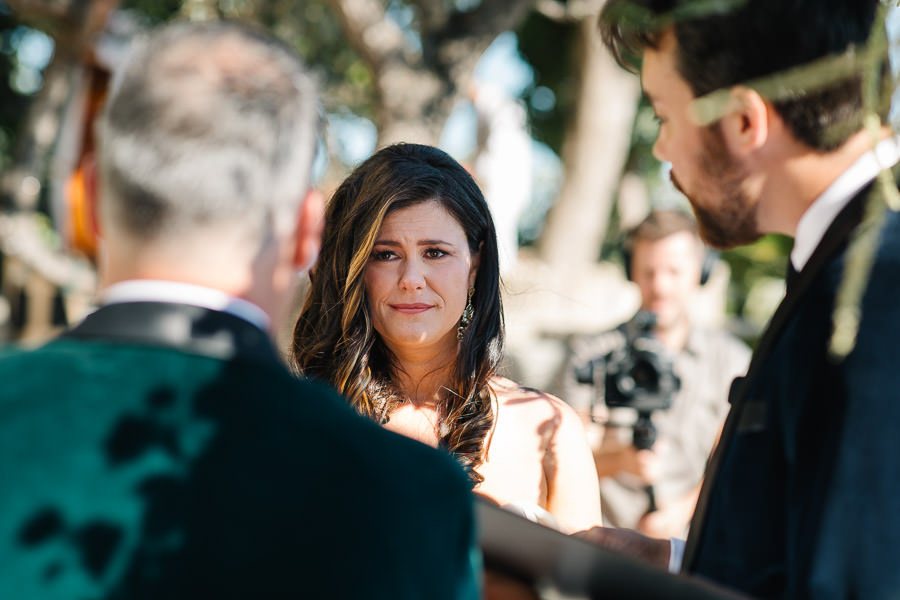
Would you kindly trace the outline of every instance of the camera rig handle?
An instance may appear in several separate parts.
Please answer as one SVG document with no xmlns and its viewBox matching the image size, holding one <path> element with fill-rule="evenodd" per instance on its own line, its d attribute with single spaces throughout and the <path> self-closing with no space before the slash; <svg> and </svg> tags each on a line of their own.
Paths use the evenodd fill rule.
<svg viewBox="0 0 900 600">
<path fill-rule="evenodd" d="M 652 421 L 650 411 L 639 411 L 637 420 L 633 426 L 633 436 L 632 441 L 634 446 L 638 449 L 651 449 L 655 442 L 657 437 L 657 430 Z M 655 512 L 658 508 L 656 502 L 654 489 L 652 485 L 647 485 L 644 489 L 648 496 L 649 503 L 648 504 L 647 513 Z"/>
<path fill-rule="evenodd" d="M 633 427 L 633 434 L 632 438 L 633 444 L 637 449 L 651 449 L 657 438 L 657 430 L 652 421 L 650 411 L 640 411 Z"/>
</svg>

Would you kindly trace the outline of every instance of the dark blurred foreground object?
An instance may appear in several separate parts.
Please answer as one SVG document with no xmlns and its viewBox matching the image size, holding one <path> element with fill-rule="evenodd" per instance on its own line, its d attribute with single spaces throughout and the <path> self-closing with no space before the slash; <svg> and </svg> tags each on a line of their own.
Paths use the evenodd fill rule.
<svg viewBox="0 0 900 600">
<path fill-rule="evenodd" d="M 659 600 L 738 600 L 746 597 L 696 577 L 675 575 L 581 539 L 535 523 L 503 509 L 484 499 L 475 501 L 479 533 L 479 540 L 484 556 L 485 567 L 532 585 L 539 590 L 552 590 L 568 598 L 585 598 L 609 600 L 617 598 Z"/>
</svg>

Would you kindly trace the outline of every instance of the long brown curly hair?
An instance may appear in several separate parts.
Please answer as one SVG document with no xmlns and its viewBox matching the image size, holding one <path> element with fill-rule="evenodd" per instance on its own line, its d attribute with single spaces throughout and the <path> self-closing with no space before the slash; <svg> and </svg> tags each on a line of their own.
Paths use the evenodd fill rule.
<svg viewBox="0 0 900 600">
<path fill-rule="evenodd" d="M 310 288 L 292 334 L 291 360 L 300 374 L 329 382 L 342 393 L 359 413 L 384 424 L 394 409 L 404 401 L 394 384 L 394 376 L 400 368 L 374 328 L 366 299 L 364 275 L 376 237 L 386 216 L 395 210 L 435 199 L 462 225 L 471 252 L 481 255 L 472 298 L 474 314 L 460 342 L 456 363 L 438 406 L 440 445 L 450 451 L 464 468 L 474 486 L 483 479 L 475 470 L 484 462 L 485 440 L 495 420 L 489 383 L 497 368 L 503 345 L 503 319 L 496 234 L 488 206 L 477 184 L 461 165 L 440 149 L 416 144 L 398 144 L 384 148 L 357 167 L 332 195 L 326 210 L 326 223 L 317 265 L 310 275 Z"/>
</svg>

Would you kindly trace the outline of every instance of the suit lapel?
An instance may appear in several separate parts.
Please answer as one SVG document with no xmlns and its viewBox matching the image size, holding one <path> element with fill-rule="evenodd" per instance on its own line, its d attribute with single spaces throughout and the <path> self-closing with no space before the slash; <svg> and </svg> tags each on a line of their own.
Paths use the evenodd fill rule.
<svg viewBox="0 0 900 600">
<path fill-rule="evenodd" d="M 705 520 L 709 499 L 722 458 L 740 423 L 745 409 L 747 392 L 771 353 L 783 330 L 812 283 L 828 262 L 847 242 L 852 232 L 861 222 L 871 184 L 854 197 L 835 218 L 802 271 L 797 273 L 790 264 L 786 279 L 786 295 L 774 313 L 753 354 L 746 376 L 735 379 L 728 398 L 732 406 L 724 424 L 721 438 L 710 459 L 692 520 L 683 560 L 683 570 L 692 571 L 705 524 Z"/>
<path fill-rule="evenodd" d="M 94 312 L 78 325 L 64 334 L 64 338 L 87 340 L 101 340 L 128 344 L 170 347 L 187 352 L 227 360 L 242 358 L 265 362 L 280 361 L 277 351 L 268 335 L 251 323 L 230 314 L 190 305 L 161 302 L 127 302 L 107 305 Z"/>
</svg>

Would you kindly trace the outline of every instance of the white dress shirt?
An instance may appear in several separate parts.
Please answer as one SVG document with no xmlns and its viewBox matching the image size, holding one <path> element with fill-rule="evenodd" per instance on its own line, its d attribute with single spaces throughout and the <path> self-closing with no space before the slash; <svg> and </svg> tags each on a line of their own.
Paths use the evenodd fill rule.
<svg viewBox="0 0 900 600">
<path fill-rule="evenodd" d="M 831 184 L 813 203 L 802 216 L 797 226 L 794 244 L 791 254 L 791 262 L 797 272 L 801 271 L 817 247 L 828 228 L 839 213 L 859 191 L 875 178 L 881 170 L 891 168 L 900 161 L 900 136 L 892 136 L 881 141 L 871 150 L 863 155 Z"/>
<path fill-rule="evenodd" d="M 191 305 L 227 313 L 245 320 L 265 331 L 270 331 L 271 319 L 259 306 L 246 300 L 231 296 L 219 290 L 192 284 L 160 280 L 128 280 L 111 285 L 100 294 L 101 305 L 130 302 L 165 302 Z"/>
</svg>

